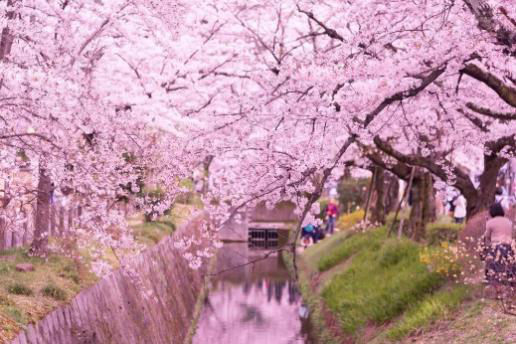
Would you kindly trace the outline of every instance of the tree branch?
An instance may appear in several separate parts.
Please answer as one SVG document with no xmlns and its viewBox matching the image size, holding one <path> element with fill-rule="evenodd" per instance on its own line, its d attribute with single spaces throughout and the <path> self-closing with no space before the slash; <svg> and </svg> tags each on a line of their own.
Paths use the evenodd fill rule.
<svg viewBox="0 0 516 344">
<path fill-rule="evenodd" d="M 426 158 L 419 155 L 411 154 L 403 154 L 397 150 L 387 142 L 383 140 L 378 136 L 373 139 L 376 147 L 388 155 L 403 163 L 413 166 L 415 165 L 422 167 L 443 180 L 449 180 L 447 173 L 443 168 L 435 162 L 433 158 Z M 448 166 L 456 178 L 454 185 L 456 187 L 468 198 L 469 195 L 476 195 L 477 192 L 472 182 L 467 173 L 466 173 L 459 168 L 448 163 Z"/>
<path fill-rule="evenodd" d="M 316 18 L 312 12 L 305 11 L 301 9 L 298 4 L 297 9 L 299 10 L 298 11 L 304 14 L 310 19 L 317 23 L 324 31 L 323 33 L 333 39 L 336 39 L 342 42 L 344 41 L 344 39 L 341 35 L 337 33 L 337 31 L 326 26 L 326 25 Z"/>
<path fill-rule="evenodd" d="M 436 80 L 445 72 L 446 66 L 437 69 L 432 72 L 426 77 L 422 81 L 420 85 L 416 87 L 413 87 L 407 90 L 398 92 L 391 96 L 385 99 L 379 106 L 366 116 L 363 126 L 367 127 L 377 115 L 390 105 L 398 101 L 417 96 L 417 95 Z"/>
<path fill-rule="evenodd" d="M 481 114 L 485 116 L 499 120 L 502 122 L 507 122 L 511 121 L 516 120 L 516 113 L 502 113 L 491 111 L 490 109 L 478 106 L 473 103 L 469 102 L 466 105 L 466 107 L 475 112 Z"/>
<path fill-rule="evenodd" d="M 494 75 L 488 72 L 483 71 L 480 67 L 470 63 L 465 66 L 460 72 L 473 78 L 478 81 L 482 82 L 498 94 L 501 99 L 511 106 L 516 108 L 516 88 L 507 85 Z"/>
</svg>

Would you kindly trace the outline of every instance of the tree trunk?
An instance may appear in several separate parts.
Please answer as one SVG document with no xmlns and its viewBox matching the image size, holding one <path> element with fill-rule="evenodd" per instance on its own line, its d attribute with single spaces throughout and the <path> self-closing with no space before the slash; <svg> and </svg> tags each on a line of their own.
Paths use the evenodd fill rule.
<svg viewBox="0 0 516 344">
<path fill-rule="evenodd" d="M 385 214 L 388 214 L 396 210 L 397 205 L 399 201 L 399 190 L 400 186 L 398 177 L 390 173 L 387 173 L 386 176 L 387 191 L 385 193 L 384 208 L 385 206 Z"/>
<path fill-rule="evenodd" d="M 500 170 L 507 161 L 508 160 L 497 156 L 484 156 L 484 170 L 480 178 L 480 184 L 478 187 L 476 194 L 463 194 L 467 202 L 467 218 L 468 220 L 473 216 L 487 209 L 494 203 L 495 199 L 496 186 L 498 174 Z"/>
<path fill-rule="evenodd" d="M 39 173 L 39 177 L 37 195 L 37 200 L 35 224 L 34 238 L 30 249 L 31 255 L 45 257 L 48 253 L 48 243 L 50 212 L 50 200 L 52 189 L 51 181 L 44 168 L 40 166 Z"/>
<path fill-rule="evenodd" d="M 5 26 L 2 30 L 0 42 L 0 60 L 5 60 L 10 54 L 14 38 L 9 28 Z M 9 20 L 14 19 L 15 15 L 14 11 L 7 11 L 6 16 Z M 15 0 L 7 0 L 7 6 L 13 6 Z"/>
<path fill-rule="evenodd" d="M 432 174 L 425 172 L 419 174 L 414 180 L 412 191 L 412 206 L 409 219 L 409 230 L 413 239 L 417 241 L 420 241 L 426 237 L 426 225 L 435 220 L 436 216 L 435 199 L 435 190 L 433 186 Z"/>
<path fill-rule="evenodd" d="M 205 195 L 209 190 L 209 171 L 212 161 L 213 163 L 214 156 L 212 155 L 208 155 L 205 159 L 203 163 L 204 174 L 203 177 L 204 180 L 202 193 Z"/>
<path fill-rule="evenodd" d="M 368 190 L 366 201 L 366 203 L 364 207 L 364 215 L 363 219 L 364 221 L 367 220 L 367 216 L 370 208 L 371 203 L 371 199 L 372 195 L 377 172 L 376 168 L 373 168 L 372 171 L 373 172 L 372 175 L 369 185 Z"/>
<path fill-rule="evenodd" d="M 374 181 L 374 189 L 375 199 L 374 206 L 372 209 L 372 223 L 378 223 L 385 224 L 386 220 L 386 216 L 385 201 L 386 197 L 385 188 L 385 170 L 377 165 L 376 170 L 376 177 Z"/>
</svg>

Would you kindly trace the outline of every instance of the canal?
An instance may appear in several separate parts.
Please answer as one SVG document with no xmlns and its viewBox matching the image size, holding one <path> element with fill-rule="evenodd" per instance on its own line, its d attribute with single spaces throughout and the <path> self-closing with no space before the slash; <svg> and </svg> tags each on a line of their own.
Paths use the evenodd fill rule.
<svg viewBox="0 0 516 344">
<path fill-rule="evenodd" d="M 280 254 L 262 249 L 255 249 L 249 248 L 247 243 L 227 243 L 218 253 L 216 266 L 209 293 L 205 300 L 193 344 L 310 344 L 308 321 L 300 319 L 300 312 L 302 305 L 302 300 L 295 284 L 291 279 L 285 264 Z M 246 263 L 259 260 L 251 265 Z"/>
</svg>

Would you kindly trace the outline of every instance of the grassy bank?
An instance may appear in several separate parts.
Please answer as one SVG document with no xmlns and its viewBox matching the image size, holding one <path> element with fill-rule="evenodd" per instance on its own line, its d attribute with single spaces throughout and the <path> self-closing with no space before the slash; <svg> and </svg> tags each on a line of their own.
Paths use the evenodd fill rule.
<svg viewBox="0 0 516 344">
<path fill-rule="evenodd" d="M 72 252 L 68 255 L 51 254 L 47 259 L 31 257 L 27 254 L 28 248 L 23 247 L 0 252 L 0 343 L 6 343 L 15 337 L 17 333 L 29 323 L 35 323 L 55 308 L 70 301 L 80 291 L 96 282 L 99 278 L 91 272 L 89 265 L 91 258 L 87 250 L 78 250 L 72 247 Z M 195 209 L 191 206 L 179 204 L 173 207 L 171 214 L 154 222 L 144 223 L 142 215 L 129 220 L 137 242 L 146 246 L 151 246 L 172 233 L 179 226 L 185 223 Z M 101 247 L 105 260 L 114 267 L 118 266 L 117 254 L 109 247 Z M 22 263 L 33 265 L 33 271 L 17 271 L 15 266 Z M 52 238 L 51 242 L 62 240 Z M 77 259 L 70 259 L 73 255 Z"/>
<path fill-rule="evenodd" d="M 387 228 L 381 227 L 367 232 L 354 234 L 348 231 L 342 231 L 328 239 L 309 248 L 301 254 L 301 268 L 318 283 L 312 283 L 312 291 L 316 292 L 338 322 L 344 340 L 360 343 L 379 343 L 398 342 L 410 335 L 429 327 L 433 323 L 452 314 L 470 296 L 470 289 L 463 285 L 450 282 L 446 273 L 429 268 L 421 257 L 427 252 L 423 246 L 408 239 L 387 238 Z"/>
<path fill-rule="evenodd" d="M 71 259 L 57 255 L 52 255 L 46 260 L 28 256 L 26 248 L 18 248 L 0 252 L 0 342 L 4 343 L 13 338 L 19 330 L 29 323 L 33 323 L 58 306 L 68 301 L 82 289 L 92 284 L 97 280 L 96 276 L 86 270 L 81 268 Z M 21 272 L 16 270 L 16 265 L 22 263 L 29 263 L 33 265 L 34 271 Z"/>
<path fill-rule="evenodd" d="M 310 335 L 311 339 L 314 344 L 337 344 L 338 341 L 328 328 L 324 316 L 323 301 L 319 294 L 313 292 L 313 288 L 311 284 L 310 268 L 306 267 L 304 261 L 299 262 L 298 279 L 298 287 L 304 302 L 310 310 L 308 322 L 309 320 Z M 294 275 L 294 267 L 292 261 L 292 254 L 286 251 L 282 251 L 283 258 L 291 274 Z"/>
</svg>

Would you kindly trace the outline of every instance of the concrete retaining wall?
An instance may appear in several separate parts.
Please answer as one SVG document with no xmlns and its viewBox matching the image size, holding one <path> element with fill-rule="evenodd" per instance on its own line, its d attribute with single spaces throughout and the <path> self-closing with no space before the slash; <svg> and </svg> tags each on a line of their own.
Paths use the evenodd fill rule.
<svg viewBox="0 0 516 344">
<path fill-rule="evenodd" d="M 196 270 L 189 269 L 187 262 L 173 245 L 174 238 L 198 232 L 203 216 L 199 215 L 180 229 L 172 236 L 142 253 L 135 262 L 131 269 L 134 273 L 129 273 L 119 270 L 108 276 L 92 287 L 83 291 L 74 298 L 70 304 L 56 309 L 35 325 L 31 325 L 14 340 L 12 344 L 140 344 L 170 344 L 183 343 L 190 327 L 194 313 L 196 301 L 203 287 L 206 267 Z"/>
<path fill-rule="evenodd" d="M 249 221 L 262 222 L 294 222 L 299 220 L 299 216 L 294 213 L 295 204 L 288 202 L 281 202 L 272 209 L 267 209 L 264 202 L 262 202 L 251 212 Z"/>
</svg>

